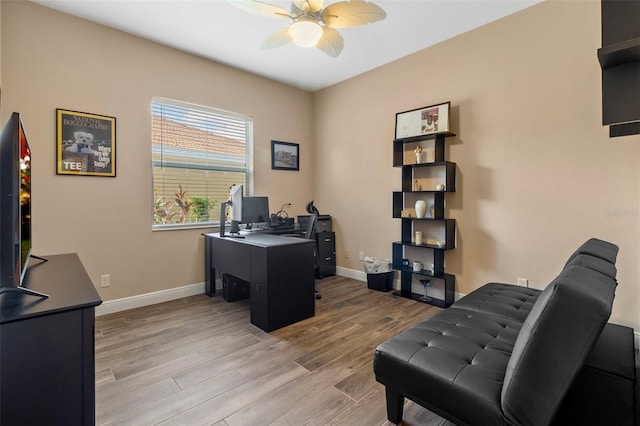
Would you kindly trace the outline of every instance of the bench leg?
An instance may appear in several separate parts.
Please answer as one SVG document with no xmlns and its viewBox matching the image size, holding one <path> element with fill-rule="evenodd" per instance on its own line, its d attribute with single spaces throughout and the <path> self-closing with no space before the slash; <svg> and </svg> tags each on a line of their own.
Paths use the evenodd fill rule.
<svg viewBox="0 0 640 426">
<path fill-rule="evenodd" d="M 402 421 L 404 401 L 404 396 L 398 392 L 385 386 L 386 397 L 387 411 L 387 417 L 390 422 L 394 424 L 398 424 Z"/>
</svg>

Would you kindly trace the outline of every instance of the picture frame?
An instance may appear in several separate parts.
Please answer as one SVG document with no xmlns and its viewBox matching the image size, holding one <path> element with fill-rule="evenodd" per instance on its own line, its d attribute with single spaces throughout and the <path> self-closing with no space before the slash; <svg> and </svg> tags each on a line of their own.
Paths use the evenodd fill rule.
<svg viewBox="0 0 640 426">
<path fill-rule="evenodd" d="M 403 139 L 422 136 L 432 134 L 449 132 L 450 102 L 446 102 L 439 104 L 433 105 L 402 112 L 396 114 L 396 120 L 395 139 Z"/>
<path fill-rule="evenodd" d="M 116 177 L 116 119 L 113 117 L 58 108 L 56 112 L 56 174 L 63 175 Z"/>
<path fill-rule="evenodd" d="M 271 160 L 272 158 L 271 166 L 272 170 L 280 170 L 299 171 L 299 145 L 300 144 L 273 140 L 271 142 Z"/>
</svg>

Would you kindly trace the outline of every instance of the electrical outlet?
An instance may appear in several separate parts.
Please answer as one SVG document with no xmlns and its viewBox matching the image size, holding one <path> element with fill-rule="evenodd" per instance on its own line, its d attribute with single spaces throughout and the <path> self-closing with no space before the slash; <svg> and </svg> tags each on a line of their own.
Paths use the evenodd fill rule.
<svg viewBox="0 0 640 426">
<path fill-rule="evenodd" d="M 524 278 L 518 278 L 517 281 L 518 286 L 528 287 L 528 279 Z"/>
<path fill-rule="evenodd" d="M 110 275 L 108 274 L 104 274 L 106 275 L 101 275 L 101 282 L 100 286 L 104 288 L 105 287 L 109 287 L 110 285 Z"/>
<path fill-rule="evenodd" d="M 350 251 L 349 249 L 345 249 L 344 252 L 344 256 L 346 259 L 350 258 Z"/>
<path fill-rule="evenodd" d="M 359 260 L 362 261 L 363 261 L 365 256 L 364 257 L 364 252 L 359 252 Z"/>
</svg>

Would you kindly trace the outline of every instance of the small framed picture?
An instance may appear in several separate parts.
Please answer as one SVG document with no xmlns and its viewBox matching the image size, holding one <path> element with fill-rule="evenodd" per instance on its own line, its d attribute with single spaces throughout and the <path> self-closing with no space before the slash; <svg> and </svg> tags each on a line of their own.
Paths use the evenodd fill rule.
<svg viewBox="0 0 640 426">
<path fill-rule="evenodd" d="M 408 111 L 402 112 L 396 114 L 396 128 L 395 139 L 401 139 L 432 134 L 449 132 L 450 102 L 424 107 Z"/>
<path fill-rule="evenodd" d="M 112 117 L 61 109 L 56 109 L 57 137 L 57 162 L 56 173 L 60 175 L 74 175 L 116 177 L 116 155 L 116 119 Z"/>
<path fill-rule="evenodd" d="M 272 140 L 271 143 L 272 170 L 288 170 L 299 171 L 299 144 Z"/>
</svg>

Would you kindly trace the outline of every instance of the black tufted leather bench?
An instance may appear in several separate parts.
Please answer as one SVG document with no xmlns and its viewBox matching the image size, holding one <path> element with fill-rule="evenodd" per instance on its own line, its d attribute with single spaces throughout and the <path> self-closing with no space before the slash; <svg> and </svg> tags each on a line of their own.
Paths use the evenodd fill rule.
<svg viewBox="0 0 640 426">
<path fill-rule="evenodd" d="M 627 414 L 618 414 L 618 425 L 633 423 L 635 404 L 635 361 L 633 357 L 633 332 L 620 333 L 620 326 L 609 325 L 605 330 L 606 337 L 616 336 L 609 342 L 600 337 L 609 317 L 617 284 L 615 262 L 618 249 L 614 244 L 591 238 L 572 254 L 558 277 L 551 282 L 544 291 L 498 283 L 487 284 L 456 302 L 452 307 L 382 343 L 376 350 L 374 357 L 374 370 L 377 380 L 385 385 L 388 419 L 395 424 L 401 422 L 404 397 L 409 398 L 457 425 L 550 425 L 557 411 L 556 424 L 594 424 L 578 411 L 588 412 L 583 405 L 585 401 L 598 400 L 597 392 L 574 391 L 571 386 L 574 381 L 615 390 L 623 383 L 626 394 L 610 400 L 625 400 L 621 406 Z M 606 353 L 621 345 L 627 348 L 622 360 L 608 361 Z M 564 397 L 574 405 L 561 406 Z M 589 356 L 595 346 L 598 356 Z M 615 407 L 604 412 L 616 414 Z"/>
</svg>

